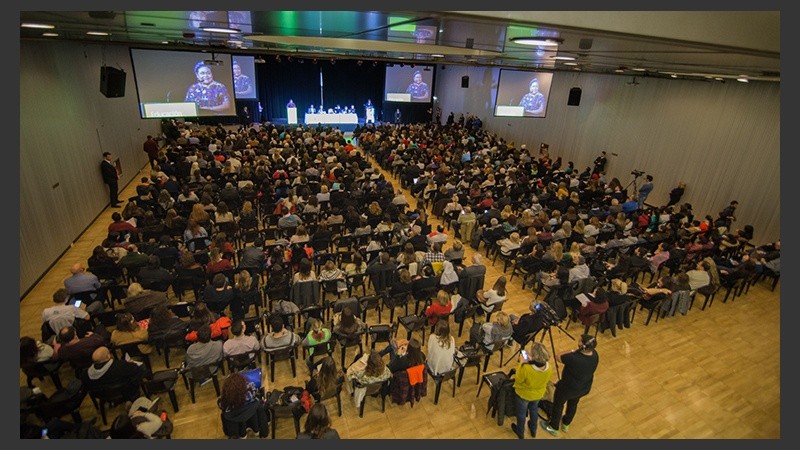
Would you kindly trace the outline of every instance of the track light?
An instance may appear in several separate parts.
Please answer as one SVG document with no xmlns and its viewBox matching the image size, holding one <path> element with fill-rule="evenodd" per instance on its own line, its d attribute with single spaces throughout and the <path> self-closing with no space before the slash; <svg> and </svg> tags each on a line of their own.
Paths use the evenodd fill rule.
<svg viewBox="0 0 800 450">
<path fill-rule="evenodd" d="M 377 61 L 373 61 L 372 64 L 373 67 L 376 67 L 377 65 Z"/>
<path fill-rule="evenodd" d="M 336 60 L 335 58 L 331 58 L 330 62 L 332 66 L 333 65 L 336 64 Z"/>
<path fill-rule="evenodd" d="M 363 62 L 362 60 L 358 60 L 357 63 L 358 66 L 360 66 L 364 63 Z"/>
<path fill-rule="evenodd" d="M 312 63 L 315 64 L 317 64 L 317 60 L 315 57 L 313 60 L 312 58 Z"/>
</svg>

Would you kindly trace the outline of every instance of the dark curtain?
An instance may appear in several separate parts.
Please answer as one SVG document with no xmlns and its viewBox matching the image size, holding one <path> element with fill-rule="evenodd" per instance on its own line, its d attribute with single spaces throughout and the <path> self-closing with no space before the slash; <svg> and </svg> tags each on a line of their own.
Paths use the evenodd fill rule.
<svg viewBox="0 0 800 450">
<path fill-rule="evenodd" d="M 261 121 L 272 121 L 286 118 L 286 105 L 291 98 L 297 107 L 299 120 L 303 121 L 303 116 L 311 104 L 318 108 L 322 100 L 325 108 L 334 108 L 337 104 L 342 107 L 354 105 L 360 120 L 365 116 L 364 105 L 367 99 L 371 99 L 378 115 L 381 111 L 384 85 L 385 67 L 382 62 L 373 67 L 371 62 L 365 61 L 359 66 L 356 61 L 344 60 L 331 64 L 330 60 L 318 61 L 315 65 L 310 59 L 301 63 L 294 57 L 290 63 L 284 55 L 280 62 L 268 57 L 266 63 L 256 65 L 256 70 L 259 98 L 263 111 L 260 117 Z M 320 100 L 320 69 L 322 70 L 324 83 L 323 98 Z M 254 114 L 254 120 L 259 120 Z"/>
</svg>

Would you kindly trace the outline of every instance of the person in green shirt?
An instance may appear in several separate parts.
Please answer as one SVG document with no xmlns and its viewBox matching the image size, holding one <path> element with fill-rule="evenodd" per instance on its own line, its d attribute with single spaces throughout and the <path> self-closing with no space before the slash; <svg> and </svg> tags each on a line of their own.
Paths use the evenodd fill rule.
<svg viewBox="0 0 800 450">
<path fill-rule="evenodd" d="M 309 372 L 313 372 L 315 366 L 314 359 L 315 350 L 314 346 L 318 344 L 323 344 L 331 340 L 331 330 L 323 326 L 323 322 L 316 318 L 310 317 L 309 320 L 311 324 L 311 329 L 302 341 L 302 345 L 306 346 L 308 349 L 309 356 L 306 362 L 309 368 Z"/>
<path fill-rule="evenodd" d="M 523 350 L 520 354 L 519 362 L 516 371 L 514 385 L 516 401 L 516 424 L 511 424 L 511 428 L 519 439 L 524 439 L 524 432 L 527 415 L 531 415 L 527 424 L 532 437 L 536 437 L 538 414 L 538 402 L 544 397 L 548 383 L 552 375 L 552 368 L 549 364 L 549 355 L 543 343 L 534 342 L 529 354 Z"/>
</svg>

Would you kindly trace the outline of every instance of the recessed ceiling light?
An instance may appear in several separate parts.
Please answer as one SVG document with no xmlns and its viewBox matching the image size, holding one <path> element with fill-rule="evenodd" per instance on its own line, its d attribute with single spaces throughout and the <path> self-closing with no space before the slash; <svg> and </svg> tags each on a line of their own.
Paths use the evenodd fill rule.
<svg viewBox="0 0 800 450">
<path fill-rule="evenodd" d="M 19 26 L 26 28 L 45 29 L 54 29 L 55 27 L 54 25 L 37 23 L 23 23 Z"/>
<path fill-rule="evenodd" d="M 613 72 L 620 73 L 624 73 L 624 69 L 623 68 L 619 68 L 617 69 Z"/>
<path fill-rule="evenodd" d="M 671 78 L 678 78 L 677 74 L 671 74 L 671 76 L 670 74 Z"/>
<path fill-rule="evenodd" d="M 107 36 L 111 33 L 96 31 L 90 31 L 85 33 L 88 35 L 97 36 Z"/>
<path fill-rule="evenodd" d="M 160 43 L 165 44 L 169 44 L 169 41 L 163 41 Z"/>
<path fill-rule="evenodd" d="M 566 62 L 562 64 L 565 64 L 563 65 L 572 66 L 576 66 L 579 64 L 575 62 Z"/>
<path fill-rule="evenodd" d="M 397 58 L 401 59 L 405 59 L 405 56 L 400 56 Z"/>
<path fill-rule="evenodd" d="M 444 57 L 446 55 L 440 54 L 431 54 L 431 57 L 440 58 Z"/>
<path fill-rule="evenodd" d="M 243 41 L 239 40 L 228 40 L 227 43 L 234 44 L 243 44 Z"/>
<path fill-rule="evenodd" d="M 646 71 L 648 69 L 642 68 L 634 68 L 631 70 L 642 72 Z"/>
<path fill-rule="evenodd" d="M 723 81 L 723 78 L 721 77 L 715 77 L 714 80 L 719 81 Z"/>
<path fill-rule="evenodd" d="M 746 75 L 740 75 L 737 79 L 737 81 L 745 83 L 748 83 L 749 81 L 749 80 Z"/>
<path fill-rule="evenodd" d="M 56 37 L 60 35 L 57 33 L 50 32 L 46 32 L 41 34 L 43 35 L 41 36 L 48 37 Z"/>
<path fill-rule="evenodd" d="M 202 31 L 232 34 L 240 33 L 241 31 L 242 30 L 232 28 L 212 27 L 205 27 L 200 29 L 204 30 Z"/>
<path fill-rule="evenodd" d="M 550 37 L 517 37 L 509 39 L 513 43 L 524 45 L 539 46 L 557 46 L 563 43 L 563 39 Z"/>
<path fill-rule="evenodd" d="M 551 58 L 556 60 L 573 61 L 577 59 L 573 56 L 561 55 L 557 55 L 555 56 L 551 56 Z"/>
</svg>

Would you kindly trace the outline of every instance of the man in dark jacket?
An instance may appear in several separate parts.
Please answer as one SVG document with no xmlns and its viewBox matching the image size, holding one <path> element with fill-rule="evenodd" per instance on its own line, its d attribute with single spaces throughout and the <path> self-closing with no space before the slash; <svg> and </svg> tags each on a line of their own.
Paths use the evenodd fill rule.
<svg viewBox="0 0 800 450">
<path fill-rule="evenodd" d="M 103 160 L 101 163 L 101 170 L 103 182 L 109 186 L 110 206 L 115 208 L 121 206 L 118 197 L 118 180 L 119 176 L 116 167 L 112 161 L 112 156 L 110 152 L 103 152 Z"/>
<path fill-rule="evenodd" d="M 82 376 L 84 384 L 89 391 L 96 390 L 115 385 L 124 384 L 123 395 L 127 401 L 134 401 L 139 395 L 140 385 L 145 373 L 144 366 L 133 362 L 122 360 L 114 359 L 109 349 L 104 346 L 96 348 L 92 355 L 92 364 Z"/>
</svg>

